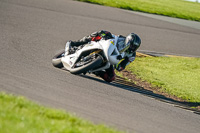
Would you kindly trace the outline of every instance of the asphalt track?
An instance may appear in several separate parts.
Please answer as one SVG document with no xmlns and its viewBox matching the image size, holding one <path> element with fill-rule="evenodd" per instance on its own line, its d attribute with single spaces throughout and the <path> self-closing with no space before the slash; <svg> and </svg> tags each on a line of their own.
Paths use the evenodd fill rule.
<svg viewBox="0 0 200 133">
<path fill-rule="evenodd" d="M 200 56 L 199 48 L 200 36 L 200 30 L 193 28 L 152 18 L 118 9 L 69 0 L 0 0 L 0 90 L 19 95 L 25 96 L 44 105 L 68 110 L 75 113 L 79 116 L 97 123 L 105 123 L 118 129 L 131 132 L 144 133 L 170 133 L 199 133 L 200 115 L 193 112 L 175 106 L 166 102 L 160 101 L 165 99 L 165 97 L 155 95 L 151 92 L 143 92 L 141 86 L 139 90 L 135 86 L 125 85 L 121 78 L 110 84 L 106 83 L 93 75 L 79 76 L 72 75 L 68 72 L 63 70 L 54 68 L 51 63 L 51 59 L 55 52 L 63 48 L 67 40 L 76 40 L 92 32 L 103 29 L 110 31 L 115 34 L 119 34 L 126 35 L 132 32 L 138 33 L 142 39 L 142 45 L 140 50 L 145 50 L 169 53 L 174 53 L 183 55 Z M 170 102 L 170 99 L 165 100 Z"/>
</svg>

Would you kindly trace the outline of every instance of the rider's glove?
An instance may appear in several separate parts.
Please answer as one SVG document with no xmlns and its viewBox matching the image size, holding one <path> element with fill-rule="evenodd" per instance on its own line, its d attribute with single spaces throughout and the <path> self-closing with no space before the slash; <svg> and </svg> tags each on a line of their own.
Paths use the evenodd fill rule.
<svg viewBox="0 0 200 133">
<path fill-rule="evenodd" d="M 127 57 L 125 57 L 120 63 L 115 66 L 116 70 L 120 71 L 124 70 L 128 62 L 129 61 Z"/>
</svg>

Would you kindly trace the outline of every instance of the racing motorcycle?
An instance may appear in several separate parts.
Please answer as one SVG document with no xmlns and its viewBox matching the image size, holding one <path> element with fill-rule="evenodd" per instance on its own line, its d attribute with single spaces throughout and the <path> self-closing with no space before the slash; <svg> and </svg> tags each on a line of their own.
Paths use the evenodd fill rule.
<svg viewBox="0 0 200 133">
<path fill-rule="evenodd" d="M 121 55 L 117 48 L 117 44 L 118 36 L 115 36 L 115 38 L 106 40 L 104 39 L 99 40 L 101 41 L 95 42 L 97 41 L 92 41 L 86 44 L 76 47 L 72 47 L 69 52 L 71 54 L 69 54 L 65 56 L 65 54 L 64 50 L 55 55 L 52 60 L 52 63 L 54 67 L 61 68 L 63 67 L 73 74 L 79 74 L 83 73 L 84 74 L 88 73 L 92 73 L 105 70 L 106 69 L 107 69 L 112 65 L 118 64 L 120 60 L 117 59 L 118 56 L 124 57 L 124 51 Z"/>
</svg>

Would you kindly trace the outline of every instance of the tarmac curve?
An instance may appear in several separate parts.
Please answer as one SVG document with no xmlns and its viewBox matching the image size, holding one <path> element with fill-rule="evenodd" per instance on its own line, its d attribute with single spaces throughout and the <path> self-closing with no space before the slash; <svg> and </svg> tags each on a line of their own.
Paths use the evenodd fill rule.
<svg viewBox="0 0 200 133">
<path fill-rule="evenodd" d="M 46 106 L 64 109 L 75 113 L 79 116 L 98 124 L 103 123 L 121 130 L 129 132 L 144 133 L 148 132 L 157 133 L 167 133 L 171 132 L 176 133 L 195 133 L 199 131 L 200 119 L 199 114 L 177 107 L 173 104 L 159 100 L 152 95 L 154 94 L 148 91 L 148 95 L 134 86 L 127 85 L 123 80 L 119 79 L 110 84 L 92 75 L 81 76 L 73 75 L 66 71 L 54 68 L 51 63 L 51 59 L 57 50 L 63 49 L 67 40 L 76 40 L 95 31 L 103 29 L 110 31 L 114 34 L 119 34 L 126 35 L 132 32 L 137 33 L 142 39 L 142 43 L 140 50 L 154 51 L 168 53 L 174 53 L 183 55 L 200 56 L 199 49 L 199 41 L 200 30 L 193 28 L 137 14 L 128 12 L 121 9 L 106 7 L 70 0 L 0 0 L 0 65 L 0 91 L 26 96 L 30 99 Z"/>
</svg>

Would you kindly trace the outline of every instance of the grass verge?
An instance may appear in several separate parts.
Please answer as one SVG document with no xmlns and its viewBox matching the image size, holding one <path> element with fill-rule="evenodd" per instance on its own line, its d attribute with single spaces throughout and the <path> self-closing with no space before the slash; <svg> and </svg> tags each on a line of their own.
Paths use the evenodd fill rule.
<svg viewBox="0 0 200 133">
<path fill-rule="evenodd" d="M 179 18 L 185 19 L 189 20 L 200 21 L 200 3 L 193 2 L 189 2 L 184 0 L 77 0 L 80 1 L 87 2 L 97 4 L 108 6 L 125 9 L 130 10 L 138 11 L 155 14 L 162 15 Z"/>
<path fill-rule="evenodd" d="M 41 106 L 29 101 L 26 99 L 22 97 L 18 97 L 0 92 L 0 132 L 5 133 L 50 133 L 48 132 L 55 133 L 108 133 L 120 133 L 117 130 L 109 128 L 104 125 L 95 125 L 85 120 L 79 118 L 71 114 L 61 110 L 57 110 Z"/>
<path fill-rule="evenodd" d="M 200 58 L 195 58 L 175 57 L 171 58 L 167 57 L 138 57 L 134 62 L 129 65 L 126 69 L 136 75 L 143 80 L 144 80 L 150 83 L 154 86 L 161 88 L 161 91 L 163 91 L 176 96 L 187 101 L 195 103 L 200 103 Z"/>
</svg>

